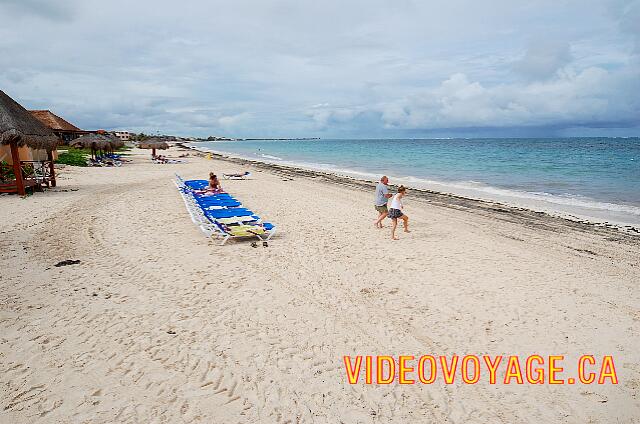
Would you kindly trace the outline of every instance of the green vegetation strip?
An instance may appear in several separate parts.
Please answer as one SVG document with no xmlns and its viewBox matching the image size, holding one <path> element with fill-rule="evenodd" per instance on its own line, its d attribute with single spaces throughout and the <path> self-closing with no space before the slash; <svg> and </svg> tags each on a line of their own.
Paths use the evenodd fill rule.
<svg viewBox="0 0 640 424">
<path fill-rule="evenodd" d="M 79 149 L 69 147 L 65 148 L 60 148 L 59 150 L 58 158 L 54 163 L 60 164 L 64 164 L 74 166 L 87 166 L 87 160 L 90 155 L 90 150 L 86 149 Z"/>
</svg>

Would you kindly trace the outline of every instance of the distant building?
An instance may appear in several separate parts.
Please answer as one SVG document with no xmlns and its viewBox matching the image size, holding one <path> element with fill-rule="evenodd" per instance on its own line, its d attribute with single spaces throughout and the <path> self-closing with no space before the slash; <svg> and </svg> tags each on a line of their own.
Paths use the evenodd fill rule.
<svg viewBox="0 0 640 424">
<path fill-rule="evenodd" d="M 88 132 L 80 129 L 67 121 L 48 110 L 31 110 L 30 113 L 47 127 L 49 128 L 61 139 L 64 144 L 68 144 L 71 141 Z"/>
<path fill-rule="evenodd" d="M 129 141 L 131 136 L 129 132 L 127 131 L 115 131 L 114 133 L 116 137 L 123 141 Z"/>
</svg>

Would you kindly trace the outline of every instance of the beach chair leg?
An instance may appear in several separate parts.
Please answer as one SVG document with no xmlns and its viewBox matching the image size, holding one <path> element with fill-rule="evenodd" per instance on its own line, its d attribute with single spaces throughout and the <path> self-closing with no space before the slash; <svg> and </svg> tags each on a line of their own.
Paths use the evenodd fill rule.
<svg viewBox="0 0 640 424">
<path fill-rule="evenodd" d="M 230 237 L 228 234 L 226 237 L 225 235 L 221 243 L 220 242 L 220 246 L 226 245 L 225 244 L 228 240 Z"/>
<path fill-rule="evenodd" d="M 275 234 L 276 230 L 274 227 L 269 233 L 268 238 L 267 236 L 266 240 L 270 240 L 273 235 Z"/>
</svg>

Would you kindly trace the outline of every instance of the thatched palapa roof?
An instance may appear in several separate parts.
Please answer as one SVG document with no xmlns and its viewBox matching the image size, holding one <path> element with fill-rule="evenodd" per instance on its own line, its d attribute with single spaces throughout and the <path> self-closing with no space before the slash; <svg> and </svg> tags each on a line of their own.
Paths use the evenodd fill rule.
<svg viewBox="0 0 640 424">
<path fill-rule="evenodd" d="M 82 132 L 82 130 L 60 117 L 48 110 L 31 110 L 29 112 L 46 126 L 51 129 L 55 131 Z"/>
<path fill-rule="evenodd" d="M 16 142 L 18 146 L 26 145 L 34 149 L 42 149 L 51 150 L 55 149 L 59 139 L 51 130 L 43 125 L 39 120 L 34 117 L 23 107 L 1 90 L 0 91 L 0 144 L 8 144 L 12 142 Z"/>
<path fill-rule="evenodd" d="M 109 138 L 101 134 L 91 133 L 82 136 L 70 142 L 70 145 L 73 146 L 87 148 L 94 150 L 102 150 L 107 149 L 110 145 Z"/>
<path fill-rule="evenodd" d="M 116 137 L 110 135 L 104 134 L 95 133 L 91 133 L 82 136 L 76 139 L 71 141 L 70 145 L 72 146 L 88 148 L 95 150 L 105 150 L 110 148 L 114 149 L 122 147 L 126 144 L 123 141 Z"/>
<path fill-rule="evenodd" d="M 139 143 L 138 147 L 142 149 L 151 149 L 164 150 L 169 148 L 169 146 L 166 142 L 162 141 L 144 141 Z"/>
<path fill-rule="evenodd" d="M 114 149 L 123 147 L 125 146 L 125 142 L 120 139 L 116 137 L 111 137 L 109 142 Z"/>
</svg>

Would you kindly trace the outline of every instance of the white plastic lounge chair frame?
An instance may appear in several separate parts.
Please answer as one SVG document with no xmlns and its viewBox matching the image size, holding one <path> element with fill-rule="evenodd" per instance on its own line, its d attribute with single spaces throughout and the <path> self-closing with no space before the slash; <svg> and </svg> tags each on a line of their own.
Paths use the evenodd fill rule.
<svg viewBox="0 0 640 424">
<path fill-rule="evenodd" d="M 215 237 L 221 239 L 220 245 L 224 245 L 230 238 L 246 238 L 255 236 L 262 241 L 267 241 L 271 239 L 276 231 L 276 226 L 272 227 L 270 230 L 266 230 L 262 233 L 257 233 L 251 236 L 245 235 L 234 235 L 224 230 L 226 225 L 211 219 L 204 214 L 204 212 L 194 197 L 193 190 L 188 187 L 180 176 L 177 173 L 175 183 L 178 190 L 183 198 L 184 203 L 193 223 L 198 226 L 203 233 L 208 237 Z M 239 220 L 237 224 L 244 225 L 254 225 L 260 229 L 261 221 L 249 216 L 246 221 Z"/>
<path fill-rule="evenodd" d="M 225 174 L 223 173 L 222 175 L 224 179 L 241 180 L 245 179 L 251 176 L 251 172 L 246 171 L 246 172 L 239 174 L 241 173 L 235 174 Z"/>
</svg>

